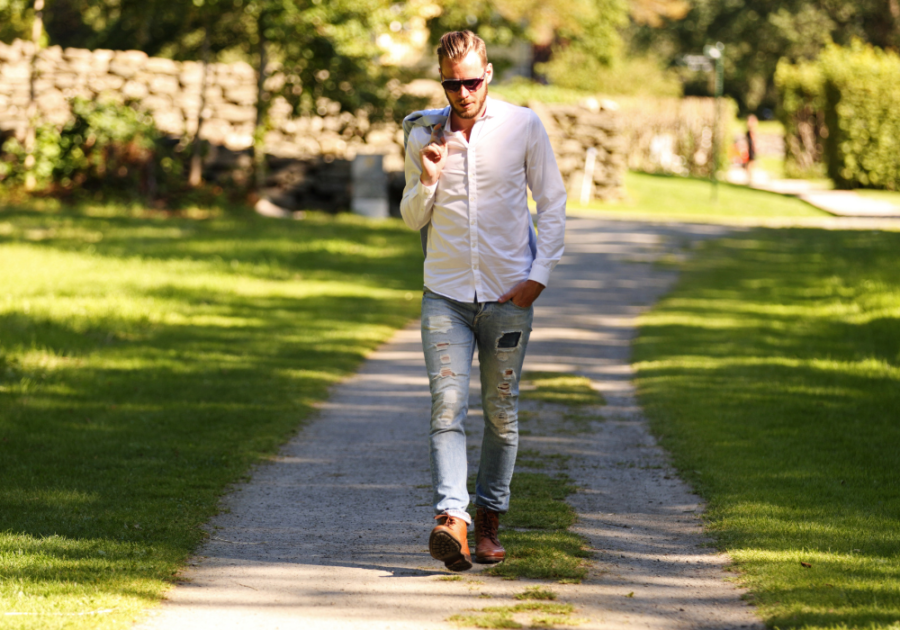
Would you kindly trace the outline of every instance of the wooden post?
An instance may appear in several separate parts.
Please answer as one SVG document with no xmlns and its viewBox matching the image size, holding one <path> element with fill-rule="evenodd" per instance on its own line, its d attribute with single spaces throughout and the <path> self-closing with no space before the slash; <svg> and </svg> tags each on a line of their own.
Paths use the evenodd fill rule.
<svg viewBox="0 0 900 630">
<path fill-rule="evenodd" d="M 25 184 L 26 190 L 33 190 L 36 186 L 34 171 L 36 160 L 34 153 L 36 148 L 36 127 L 38 123 L 38 117 L 36 87 L 37 72 L 36 63 L 40 46 L 40 38 L 43 31 L 42 13 L 44 8 L 44 0 L 34 0 L 34 11 L 35 15 L 32 28 L 32 55 L 30 60 L 29 97 L 29 102 L 26 112 L 27 119 L 24 145 L 26 153 L 24 168 L 26 173 Z"/>
<path fill-rule="evenodd" d="M 192 143 L 192 148 L 191 163 L 189 177 L 189 186 L 196 187 L 200 185 L 202 181 L 202 169 L 201 140 L 200 135 L 202 126 L 204 121 L 203 112 L 206 106 L 206 98 L 205 98 L 207 83 L 209 62 L 209 32 L 207 24 L 204 24 L 204 36 L 202 54 L 202 76 L 200 88 L 200 105 L 197 116 L 197 123 L 195 132 Z"/>
<path fill-rule="evenodd" d="M 267 76 L 267 43 L 265 36 L 264 14 L 262 11 L 257 19 L 258 35 L 258 51 L 259 65 L 257 75 L 258 82 L 257 87 L 256 119 L 253 137 L 253 157 L 255 172 L 255 183 L 257 191 L 261 191 L 265 184 L 266 171 L 264 137 L 267 105 L 265 97 L 265 83 Z"/>
</svg>

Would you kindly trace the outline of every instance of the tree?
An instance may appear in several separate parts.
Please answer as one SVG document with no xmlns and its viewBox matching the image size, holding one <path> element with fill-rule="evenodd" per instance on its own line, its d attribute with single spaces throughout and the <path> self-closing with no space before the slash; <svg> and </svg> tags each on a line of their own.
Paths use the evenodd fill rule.
<svg viewBox="0 0 900 630">
<path fill-rule="evenodd" d="M 681 55 L 700 53 L 705 45 L 719 41 L 725 43 L 725 92 L 738 101 L 744 111 L 752 111 L 764 105 L 774 107 L 776 96 L 773 80 L 777 62 L 783 58 L 793 62 L 815 58 L 832 41 L 844 45 L 855 38 L 884 47 L 900 47 L 900 8 L 897 0 L 749 0 L 741 2 L 724 2 L 720 0 L 693 0 L 691 8 L 681 20 L 663 19 L 660 27 L 634 24 L 630 32 L 632 49 L 643 51 L 650 50 L 674 63 Z M 705 76 L 699 80 L 688 84 L 687 93 L 707 93 Z"/>
<path fill-rule="evenodd" d="M 27 0 L 0 0 L 0 41 L 10 43 L 16 39 L 29 39 L 34 16 L 31 2 Z"/>
<path fill-rule="evenodd" d="M 297 113 L 317 111 L 326 99 L 338 103 L 342 110 L 368 109 L 374 115 L 392 115 L 391 104 L 399 96 L 394 79 L 398 72 L 377 63 L 381 52 L 376 43 L 376 34 L 385 30 L 393 17 L 389 0 L 193 0 L 189 2 L 171 2 L 167 0 L 48 0 L 47 31 L 51 44 L 84 48 L 137 49 L 152 55 L 183 59 L 215 58 L 225 56 L 247 60 L 258 70 L 257 163 L 263 162 L 259 148 L 265 127 L 268 105 L 276 95 L 284 97 Z M 279 70 L 280 82 L 267 80 L 270 68 Z M 23 0 L 0 0 L 8 4 Z M 12 25 L 7 30 L 18 32 Z"/>
<path fill-rule="evenodd" d="M 284 97 L 297 113 L 316 111 L 323 106 L 323 98 L 338 103 L 342 110 L 356 111 L 362 107 L 387 114 L 393 95 L 390 89 L 390 71 L 376 63 L 380 52 L 374 34 L 385 28 L 390 19 L 389 4 L 384 0 L 311 0 L 304 2 L 285 0 L 250 0 L 238 10 L 227 11 L 217 2 L 215 29 L 207 36 L 224 49 L 224 41 L 232 42 L 232 48 L 253 61 L 257 71 L 258 98 L 254 152 L 258 186 L 262 185 L 264 164 L 262 142 L 266 124 L 268 106 L 274 96 Z M 267 80 L 271 64 L 280 70 L 280 80 L 275 84 Z"/>
<path fill-rule="evenodd" d="M 443 11 L 427 21 L 434 43 L 446 31 L 470 28 L 489 44 L 508 45 L 517 38 L 522 38 L 532 43 L 538 51 L 548 50 L 562 61 L 556 65 L 568 66 L 585 64 L 606 65 L 617 55 L 621 42 L 618 30 L 627 22 L 627 5 L 625 0 L 458 0 L 442 4 Z"/>
</svg>

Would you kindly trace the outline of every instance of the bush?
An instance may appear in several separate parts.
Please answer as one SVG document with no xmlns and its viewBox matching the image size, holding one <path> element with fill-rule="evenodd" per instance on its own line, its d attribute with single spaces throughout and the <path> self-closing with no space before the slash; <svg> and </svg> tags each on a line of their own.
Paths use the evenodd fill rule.
<svg viewBox="0 0 900 630">
<path fill-rule="evenodd" d="M 47 124 L 42 124 L 35 129 L 35 145 L 33 153 L 34 163 L 31 172 L 38 189 L 44 189 L 52 183 L 54 171 L 60 155 L 60 132 L 57 127 Z M 0 149 L 0 182 L 9 187 L 25 186 L 27 173 L 26 164 L 27 152 L 25 147 L 13 136 L 5 142 Z"/>
<path fill-rule="evenodd" d="M 785 157 L 784 166 L 786 176 L 793 178 L 817 178 L 825 176 L 824 161 L 824 140 L 827 135 L 825 120 L 824 74 L 819 64 L 814 62 L 791 64 L 783 60 L 778 63 L 775 76 L 775 84 L 779 92 L 778 118 L 784 127 L 785 147 Z"/>
<path fill-rule="evenodd" d="M 103 187 L 147 192 L 156 146 L 161 137 L 151 117 L 129 106 L 111 102 L 100 102 L 77 98 L 72 101 L 73 120 L 66 124 L 62 131 L 60 141 L 60 158 L 54 173 L 54 179 L 63 189 Z"/>
<path fill-rule="evenodd" d="M 821 56 L 819 62 L 825 76 L 825 108 L 828 133 L 825 144 L 826 162 L 829 176 L 838 188 L 864 187 L 900 190 L 900 55 L 856 42 L 849 48 L 829 47 Z"/>
<path fill-rule="evenodd" d="M 779 115 L 785 127 L 786 147 L 786 173 L 790 176 L 813 176 L 827 172 L 837 188 L 880 188 L 900 191 L 900 58 L 896 53 L 883 51 L 857 42 L 847 49 L 832 45 L 814 62 L 797 64 L 779 63 L 775 78 L 780 94 Z"/>
<path fill-rule="evenodd" d="M 71 100 L 72 119 L 60 129 L 51 125 L 42 125 L 36 128 L 35 162 L 31 171 L 35 178 L 36 191 L 50 194 L 77 195 L 88 193 L 94 197 L 159 199 L 184 188 L 185 161 L 174 142 L 164 137 L 156 128 L 151 116 L 134 108 L 131 104 L 112 101 L 93 101 L 81 98 Z M 21 142 L 14 138 L 3 144 L 3 159 L 0 163 L 0 180 L 8 189 L 24 185 L 26 174 L 26 152 Z"/>
</svg>

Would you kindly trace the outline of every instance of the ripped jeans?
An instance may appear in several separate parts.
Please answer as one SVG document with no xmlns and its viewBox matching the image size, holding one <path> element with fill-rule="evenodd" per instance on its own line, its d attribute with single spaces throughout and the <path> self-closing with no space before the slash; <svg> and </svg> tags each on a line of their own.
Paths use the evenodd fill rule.
<svg viewBox="0 0 900 630">
<path fill-rule="evenodd" d="M 469 502 L 465 424 L 468 411 L 470 369 L 476 344 L 480 363 L 484 432 L 476 488 L 475 505 L 505 514 L 509 506 L 509 487 L 515 463 L 518 444 L 518 385 L 533 318 L 533 307 L 521 308 L 511 302 L 463 303 L 435 294 L 426 288 L 422 304 L 422 339 L 432 398 L 430 446 L 434 509 L 436 514 L 447 513 L 472 522 L 466 510 Z"/>
</svg>

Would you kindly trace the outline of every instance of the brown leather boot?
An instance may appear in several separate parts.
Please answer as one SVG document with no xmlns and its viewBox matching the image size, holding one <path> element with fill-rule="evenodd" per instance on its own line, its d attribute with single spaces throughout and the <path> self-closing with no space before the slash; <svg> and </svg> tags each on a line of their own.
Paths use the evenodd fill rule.
<svg viewBox="0 0 900 630">
<path fill-rule="evenodd" d="M 452 571 L 464 571 L 472 568 L 471 556 L 467 536 L 467 522 L 461 518 L 446 514 L 442 514 L 435 517 L 439 524 L 432 530 L 429 541 L 429 549 L 431 556 L 437 560 L 444 562 L 446 567 Z"/>
<path fill-rule="evenodd" d="M 497 563 L 505 560 L 505 550 L 498 540 L 499 514 L 495 512 L 482 507 L 478 507 L 475 515 L 474 524 L 476 547 L 476 561 L 483 564 Z"/>
</svg>

